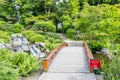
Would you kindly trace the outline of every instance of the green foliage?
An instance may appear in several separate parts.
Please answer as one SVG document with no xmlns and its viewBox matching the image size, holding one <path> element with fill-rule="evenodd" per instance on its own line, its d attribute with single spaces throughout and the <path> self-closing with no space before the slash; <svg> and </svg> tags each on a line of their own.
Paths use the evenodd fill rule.
<svg viewBox="0 0 120 80">
<path fill-rule="evenodd" d="M 55 33 L 47 32 L 48 33 L 44 33 L 46 34 L 44 35 L 46 39 L 51 38 L 58 39 L 62 40 L 59 35 Z"/>
<path fill-rule="evenodd" d="M 0 30 L 5 31 L 12 31 L 12 25 L 4 21 L 0 21 Z"/>
<path fill-rule="evenodd" d="M 0 30 L 0 34 L 2 34 L 0 37 L 0 43 L 10 42 L 8 41 L 10 40 L 7 32 L 1 31 Z"/>
<path fill-rule="evenodd" d="M 62 40 L 58 39 L 56 39 L 55 38 L 54 43 L 62 43 Z"/>
<path fill-rule="evenodd" d="M 85 35 L 81 37 L 83 38 L 82 39 L 86 41 L 86 40 L 90 42 L 91 48 L 93 52 L 94 52 L 101 49 L 101 47 L 105 47 L 110 48 L 110 45 L 115 43 L 119 44 L 119 34 L 120 34 L 118 30 L 119 30 L 120 23 L 119 21 L 119 17 L 118 19 L 120 12 L 120 10 L 113 6 L 107 4 L 103 4 L 99 6 L 95 7 L 96 6 L 91 6 L 85 3 L 83 6 L 83 8 L 80 13 L 81 14 L 80 17 L 81 15 L 80 21 L 78 27 L 75 28 L 81 31 L 79 32 L 83 32 L 81 33 Z"/>
<path fill-rule="evenodd" d="M 17 65 L 19 67 L 19 71 L 20 75 L 25 76 L 26 76 L 31 73 L 35 71 L 38 71 L 41 67 L 42 63 L 41 65 L 41 61 L 38 60 L 38 58 L 28 54 L 29 53 L 18 53 L 20 54 L 16 53 L 15 53 L 11 60 L 12 64 Z"/>
<path fill-rule="evenodd" d="M 24 30 L 23 35 L 28 38 L 29 41 L 33 43 L 36 42 L 44 42 L 45 41 L 45 37 L 43 35 L 35 33 L 36 32 L 30 31 L 25 31 Z"/>
<path fill-rule="evenodd" d="M 46 48 L 49 49 L 50 51 L 54 50 L 60 43 L 59 43 L 52 38 L 50 38 L 46 41 Z M 53 40 L 53 41 L 52 41 Z M 60 41 L 61 42 L 61 41 Z M 51 43 L 52 42 L 52 43 Z"/>
<path fill-rule="evenodd" d="M 77 32 L 73 29 L 71 28 L 67 30 L 66 34 L 68 38 L 74 39 L 75 37 L 75 33 Z"/>
<path fill-rule="evenodd" d="M 17 70 L 16 67 L 9 62 L 4 61 L 0 61 L 0 80 L 19 80 L 20 76 L 19 78 L 18 68 Z"/>
<path fill-rule="evenodd" d="M 16 23 L 14 24 L 13 25 L 13 32 L 18 33 L 20 33 L 22 30 L 23 26 L 21 24 L 17 23 Z"/>
<path fill-rule="evenodd" d="M 63 32 L 66 33 L 67 29 L 71 28 L 72 26 L 72 17 L 71 19 L 69 15 L 63 15 L 62 17 L 63 19 L 63 23 L 62 21 L 63 27 Z"/>
<path fill-rule="evenodd" d="M 46 48 L 47 48 L 51 51 L 55 49 L 61 42 L 62 44 L 62 40 L 58 39 L 55 39 L 51 37 L 49 37 L 46 41 Z"/>
<path fill-rule="evenodd" d="M 96 53 L 96 51 L 101 51 L 101 50 L 103 46 L 104 45 L 100 43 L 102 42 L 92 40 L 89 42 L 89 46 L 92 52 L 92 53 Z"/>
<path fill-rule="evenodd" d="M 39 34 L 34 34 L 30 39 L 31 42 L 44 42 L 45 41 L 45 37 Z"/>
<path fill-rule="evenodd" d="M 119 56 L 116 56 L 119 54 L 115 55 L 114 56 L 113 62 L 112 60 L 109 64 L 106 64 L 103 60 L 102 63 L 102 69 L 104 72 L 104 80 L 119 80 L 120 78 L 119 74 L 120 70 L 119 67 L 120 69 L 120 60 L 119 62 L 120 58 Z"/>
<path fill-rule="evenodd" d="M 45 32 L 55 32 L 56 29 L 54 24 L 51 22 L 40 21 L 35 23 L 35 28 L 36 26 L 37 30 L 41 30 Z"/>
<path fill-rule="evenodd" d="M 2 66 L 5 72 L 4 75 L 2 76 L 5 76 L 6 73 L 6 79 L 8 74 L 8 77 L 10 77 L 10 74 L 12 78 L 13 76 L 13 80 L 18 80 L 15 78 L 19 76 L 17 75 L 26 76 L 27 76 L 31 73 L 35 71 L 37 71 L 41 68 L 42 64 L 42 63 L 38 58 L 28 54 L 29 53 L 14 53 L 13 55 L 12 51 L 9 51 L 5 49 L 1 50 L 0 51 L 0 61 L 5 61 L 7 65 L 4 67 L 3 67 L 5 65 L 3 63 L 3 66 L 1 64 L 0 67 L 1 69 Z M 1 73 L 3 71 L 0 70 L 1 71 L 0 73 L 0 74 L 2 74 L 4 73 Z M 4 78 L 4 77 L 0 77 L 0 78 Z M 5 79 L 0 79 L 3 80 Z M 12 80 L 11 78 L 10 80 Z M 7 63 L 8 62 L 10 63 Z M 16 66 L 13 66 L 14 65 Z M 15 75 L 17 76 L 14 76 Z"/>
</svg>

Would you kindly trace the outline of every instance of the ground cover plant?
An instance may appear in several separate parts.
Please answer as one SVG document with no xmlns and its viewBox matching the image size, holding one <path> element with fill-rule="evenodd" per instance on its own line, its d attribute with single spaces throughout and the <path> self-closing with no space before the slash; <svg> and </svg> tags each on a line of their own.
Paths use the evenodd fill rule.
<svg viewBox="0 0 120 80">
<path fill-rule="evenodd" d="M 31 73 L 35 71 L 37 71 L 41 69 L 42 65 L 42 61 L 38 58 L 28 54 L 29 53 L 14 53 L 11 51 L 4 49 L 2 50 L 0 50 L 0 64 L 1 64 L 0 66 L 1 70 L 0 68 L 0 73 L 1 77 L 0 77 L 2 80 L 6 79 L 5 80 L 7 79 L 12 80 L 19 80 L 20 78 L 20 76 L 27 76 Z"/>
</svg>

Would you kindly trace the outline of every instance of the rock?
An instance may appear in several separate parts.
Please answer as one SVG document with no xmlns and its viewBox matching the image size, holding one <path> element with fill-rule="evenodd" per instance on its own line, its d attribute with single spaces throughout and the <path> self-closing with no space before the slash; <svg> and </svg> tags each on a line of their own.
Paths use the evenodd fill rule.
<svg viewBox="0 0 120 80">
<path fill-rule="evenodd" d="M 57 25 L 58 29 L 62 28 L 62 23 L 58 23 Z"/>
<path fill-rule="evenodd" d="M 109 53 L 109 49 L 107 48 L 102 48 L 101 52 L 105 54 L 108 54 Z"/>
<path fill-rule="evenodd" d="M 16 37 L 16 34 L 12 34 L 11 37 L 12 38 Z"/>
<path fill-rule="evenodd" d="M 0 49 L 4 49 L 5 47 L 5 45 L 4 44 L 0 44 Z"/>
<path fill-rule="evenodd" d="M 46 52 L 49 53 L 51 51 L 48 49 L 46 49 Z"/>
<path fill-rule="evenodd" d="M 38 43 L 36 42 L 35 44 L 40 46 L 41 47 L 45 47 L 46 45 L 46 43 L 42 42 Z"/>
<path fill-rule="evenodd" d="M 29 40 L 28 42 L 27 38 L 23 37 L 25 38 L 22 38 L 22 44 L 29 44 Z"/>
<path fill-rule="evenodd" d="M 29 45 L 24 44 L 20 47 L 22 47 L 23 51 L 29 51 Z"/>
<path fill-rule="evenodd" d="M 5 44 L 5 46 L 7 49 L 11 49 L 11 47 L 12 49 L 11 44 Z"/>
<path fill-rule="evenodd" d="M 46 54 L 45 53 L 41 53 L 39 57 L 42 58 L 46 56 Z"/>
<path fill-rule="evenodd" d="M 15 52 L 23 52 L 23 49 L 20 47 L 14 47 L 11 49 Z"/>
<path fill-rule="evenodd" d="M 35 44 L 31 46 L 30 51 L 33 55 L 33 56 L 44 57 L 45 57 L 45 54 L 38 48 L 40 47 L 36 45 L 38 44 Z"/>
</svg>

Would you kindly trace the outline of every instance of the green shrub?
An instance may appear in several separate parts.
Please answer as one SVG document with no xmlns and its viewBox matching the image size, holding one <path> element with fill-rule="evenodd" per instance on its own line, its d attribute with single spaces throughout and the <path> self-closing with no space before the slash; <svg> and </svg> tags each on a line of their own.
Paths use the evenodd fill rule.
<svg viewBox="0 0 120 80">
<path fill-rule="evenodd" d="M 5 60 L 9 61 L 12 57 L 13 56 L 12 51 L 9 50 L 9 51 L 5 49 L 1 49 L 0 52 L 0 61 L 4 61 Z"/>
<path fill-rule="evenodd" d="M 0 61 L 5 61 L 9 62 L 10 65 L 15 65 L 15 66 L 18 70 L 20 76 L 21 75 L 22 76 L 26 76 L 35 71 L 37 71 L 41 68 L 42 64 L 43 63 L 39 60 L 38 59 L 38 58 L 28 54 L 29 53 L 14 53 L 13 55 L 12 51 L 9 51 L 5 49 L 1 50 L 0 51 Z M 0 79 L 0 80 L 12 80 L 12 79 Z M 16 73 L 14 71 L 14 67 L 13 69 L 12 67 L 13 73 Z M 0 70 L 1 71 L 1 66 L 2 66 L 0 63 Z M 1 75 L 3 73 L 0 72 L 0 74 Z M 11 67 L 9 67 L 10 69 L 11 71 Z M 18 75 L 18 74 L 14 74 L 14 75 Z M 18 79 L 14 79 L 13 80 L 17 80 Z M 0 75 L 0 78 L 2 77 Z M 7 70 L 7 65 L 6 68 Z"/>
<path fill-rule="evenodd" d="M 23 26 L 21 25 L 22 24 L 17 23 L 13 24 L 13 32 L 18 33 L 22 31 Z"/>
<path fill-rule="evenodd" d="M 68 15 L 64 15 L 62 16 L 63 22 L 62 23 L 63 27 L 62 32 L 65 33 L 66 33 L 67 30 L 73 26 L 72 23 L 72 18 Z"/>
<path fill-rule="evenodd" d="M 41 22 L 37 22 L 33 25 L 35 26 L 37 30 L 41 30 L 45 32 L 55 32 L 56 30 L 55 25 L 51 22 L 39 21 Z"/>
<path fill-rule="evenodd" d="M 26 76 L 31 73 L 35 71 L 38 71 L 41 67 L 42 64 L 41 61 L 38 60 L 38 58 L 33 56 L 26 53 L 18 53 L 20 54 L 17 53 L 15 54 L 14 55 L 11 60 L 12 64 L 13 64 L 19 67 L 19 72 L 21 76 Z"/>
<path fill-rule="evenodd" d="M 48 40 L 51 44 L 52 43 L 54 42 L 54 38 L 50 38 L 52 37 L 48 38 Z"/>
<path fill-rule="evenodd" d="M 0 42 L 3 43 L 9 42 L 10 39 L 7 32 L 3 31 L 0 31 L 0 34 L 2 34 L 0 37 Z"/>
<path fill-rule="evenodd" d="M 60 43 L 52 43 L 48 41 L 46 41 L 46 48 L 50 50 L 51 51 L 55 49 L 59 44 Z"/>
<path fill-rule="evenodd" d="M 120 58 L 118 54 L 117 54 L 113 56 L 114 58 L 108 65 L 107 63 L 109 62 L 105 63 L 104 59 L 102 62 L 102 70 L 104 73 L 104 80 L 119 80 L 120 78 L 120 74 L 119 76 L 120 72 L 120 60 L 119 62 Z"/>
<path fill-rule="evenodd" d="M 29 39 L 30 37 L 34 35 L 34 31 L 25 31 L 21 33 L 25 36 L 25 37 Z"/>
<path fill-rule="evenodd" d="M 37 34 L 33 34 L 35 35 L 31 36 L 29 40 L 31 40 L 29 41 L 33 43 L 36 42 L 44 42 L 45 41 L 45 37 L 43 35 Z"/>
<path fill-rule="evenodd" d="M 50 32 L 47 32 L 45 35 L 46 40 L 47 39 L 51 37 L 51 38 L 58 39 L 62 40 L 58 34 Z"/>
<path fill-rule="evenodd" d="M 44 42 L 45 41 L 45 37 L 43 35 L 35 33 L 34 31 L 25 31 L 24 30 L 23 35 L 28 38 L 29 41 L 33 43 L 36 42 Z"/>
<path fill-rule="evenodd" d="M 92 53 L 96 53 L 96 51 L 100 51 L 102 49 L 103 45 L 98 41 L 91 40 L 89 43 L 89 46 L 92 52 Z"/>
<path fill-rule="evenodd" d="M 118 36 L 115 40 L 115 42 L 120 44 L 120 36 Z"/>
<path fill-rule="evenodd" d="M 14 66 L 9 62 L 4 61 L 0 61 L 0 80 L 19 80 L 20 76 L 19 78 L 18 68 L 17 70 L 15 66 Z"/>
<path fill-rule="evenodd" d="M 0 30 L 5 31 L 12 31 L 12 25 L 7 23 L 8 22 L 2 21 L 0 21 Z"/>
<path fill-rule="evenodd" d="M 46 33 L 42 31 L 36 31 L 35 33 L 43 35 L 46 35 Z"/>
<path fill-rule="evenodd" d="M 55 39 L 54 42 L 55 43 L 61 43 L 63 41 L 59 39 Z"/>
<path fill-rule="evenodd" d="M 74 39 L 75 37 L 75 33 L 77 32 L 73 29 L 71 28 L 69 29 L 68 29 L 66 33 L 68 38 Z"/>
</svg>

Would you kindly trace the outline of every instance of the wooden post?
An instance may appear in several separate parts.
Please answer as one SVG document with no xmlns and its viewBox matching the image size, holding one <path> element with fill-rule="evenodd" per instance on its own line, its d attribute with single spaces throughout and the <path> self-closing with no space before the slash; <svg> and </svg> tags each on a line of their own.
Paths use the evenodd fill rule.
<svg viewBox="0 0 120 80">
<path fill-rule="evenodd" d="M 48 68 L 48 64 L 49 64 L 47 59 L 44 59 L 43 64 L 44 70 L 45 72 Z"/>
</svg>

